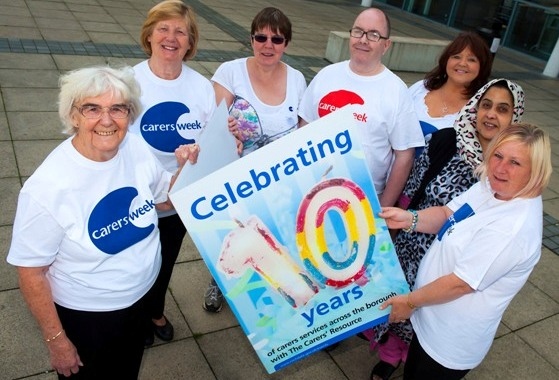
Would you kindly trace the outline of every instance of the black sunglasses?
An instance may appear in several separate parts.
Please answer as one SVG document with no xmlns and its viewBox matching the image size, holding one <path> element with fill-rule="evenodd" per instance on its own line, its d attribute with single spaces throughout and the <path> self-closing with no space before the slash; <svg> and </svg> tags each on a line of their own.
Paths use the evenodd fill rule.
<svg viewBox="0 0 559 380">
<path fill-rule="evenodd" d="M 264 43 L 270 38 L 273 44 L 279 45 L 284 44 L 285 40 L 285 38 L 281 36 L 275 36 L 269 37 L 265 35 L 261 34 L 256 34 L 251 37 L 256 41 L 260 43 Z"/>
</svg>

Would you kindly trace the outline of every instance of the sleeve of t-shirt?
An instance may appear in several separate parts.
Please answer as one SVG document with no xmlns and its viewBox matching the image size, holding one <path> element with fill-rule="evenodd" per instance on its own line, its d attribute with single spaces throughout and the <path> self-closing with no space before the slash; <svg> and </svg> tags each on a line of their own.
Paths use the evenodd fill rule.
<svg viewBox="0 0 559 380">
<path fill-rule="evenodd" d="M 25 267 L 38 267 L 50 265 L 54 260 L 65 234 L 64 230 L 52 216 L 49 212 L 42 207 L 29 193 L 21 192 L 18 199 L 18 203 L 15 220 L 14 220 L 12 241 L 7 258 L 7 262 L 13 265 Z"/>
<path fill-rule="evenodd" d="M 308 86 L 304 92 L 301 99 L 299 107 L 299 117 L 309 123 L 319 119 L 318 110 L 318 106 L 316 103 L 318 98 L 318 94 L 315 94 L 317 84 L 320 80 L 321 75 L 320 71 L 313 79 Z"/>
<path fill-rule="evenodd" d="M 223 62 L 218 68 L 215 72 L 210 81 L 217 83 L 223 87 L 232 94 L 236 94 L 233 87 L 234 80 L 233 67 L 233 62 Z"/>
<path fill-rule="evenodd" d="M 423 147 L 425 144 L 425 140 L 420 125 L 419 120 L 414 107 L 413 102 L 407 87 L 403 86 L 403 88 L 399 89 L 399 102 L 389 134 L 389 137 L 391 145 L 394 150 L 404 150 L 415 147 Z"/>
</svg>

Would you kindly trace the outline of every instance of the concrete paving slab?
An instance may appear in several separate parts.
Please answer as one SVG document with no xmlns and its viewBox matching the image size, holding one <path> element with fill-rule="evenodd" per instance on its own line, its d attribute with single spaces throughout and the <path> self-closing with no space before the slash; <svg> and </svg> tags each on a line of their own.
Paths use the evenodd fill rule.
<svg viewBox="0 0 559 380">
<path fill-rule="evenodd" d="M 62 133 L 63 127 L 57 112 L 7 112 L 11 133 L 13 141 L 20 140 L 63 139 L 68 136 Z"/>
<path fill-rule="evenodd" d="M 206 380 L 215 379 L 211 368 L 208 364 L 195 339 L 194 338 L 177 340 L 167 344 L 150 348 L 145 350 L 143 361 L 139 377 L 140 380 L 166 379 L 175 379 Z M 161 358 L 166 358 L 163 364 Z"/>
<path fill-rule="evenodd" d="M 6 112 L 0 112 L 0 141 L 8 140 L 11 138 L 7 122 Z M 3 103 L 4 102 L 0 101 L 0 106 L 3 110 Z"/>
<path fill-rule="evenodd" d="M 11 177 L 18 177 L 18 170 L 13 149 L 13 144 L 9 141 L 0 141 L 0 157 L 3 157 L 2 161 L 2 165 L 0 165 L 0 178 Z"/>
<path fill-rule="evenodd" d="M 494 341 L 493 345 L 487 356 L 486 360 L 478 367 L 471 371 L 465 378 L 467 380 L 490 379 L 552 379 L 556 378 L 557 370 L 537 352 L 519 337 L 514 334 L 509 334 Z"/>
<path fill-rule="evenodd" d="M 0 291 L 10 290 L 14 290 L 18 288 L 17 269 L 10 265 L 4 260 L 0 260 Z M 8 252 L 11 240 L 12 232 L 12 228 L 9 226 L 0 226 L 0 252 Z"/>
<path fill-rule="evenodd" d="M 0 318 L 4 326 L 10 326 L 1 336 L 2 340 L 0 347 L 0 358 L 1 378 L 8 379 L 23 378 L 31 374 L 37 374 L 50 368 L 47 348 L 42 340 L 42 335 L 35 321 L 28 310 L 19 290 L 15 289 L 0 292 Z"/>
<path fill-rule="evenodd" d="M 58 89 L 56 88 L 47 89 L 41 88 L 7 88 L 3 90 L 3 94 L 6 111 L 10 112 L 11 111 L 51 111 L 57 105 Z"/>
<path fill-rule="evenodd" d="M 555 331 L 559 331 L 559 318 L 558 314 L 541 321 L 536 324 L 529 326 L 517 332 L 517 335 L 542 356 L 547 361 L 556 368 L 559 367 L 559 353 L 557 349 L 557 343 L 553 336 Z"/>
<path fill-rule="evenodd" d="M 554 315 L 559 314 L 559 304 L 555 303 L 551 298 L 528 281 L 513 300 L 503 315 L 502 323 L 514 331 L 542 320 Z"/>
<path fill-rule="evenodd" d="M 0 178 L 0 193 L 3 195 L 0 198 L 0 206 L 2 211 L 0 214 L 0 226 L 12 226 L 15 215 L 17 200 L 21 186 L 19 177 L 9 177 L 7 178 Z"/>
<path fill-rule="evenodd" d="M 551 304 L 557 304 L 559 299 L 559 276 L 557 271 L 558 267 L 557 263 L 558 257 L 556 253 L 552 252 L 548 249 L 544 247 L 541 258 L 530 277 L 530 282 L 552 299 Z"/>
<path fill-rule="evenodd" d="M 0 68 L 5 69 L 15 69 L 15 68 L 24 70 L 26 69 L 33 70 L 38 69 L 53 70 L 57 69 L 54 62 L 53 58 L 49 55 L 43 54 L 31 54 L 22 56 L 22 54 L 12 53 L 0 53 Z M 4 87 L 3 82 L 0 86 Z"/>
<path fill-rule="evenodd" d="M 3 88 L 17 87 L 38 88 L 57 88 L 60 75 L 59 70 L 30 70 L 8 69 L 0 69 L 0 80 Z"/>
</svg>

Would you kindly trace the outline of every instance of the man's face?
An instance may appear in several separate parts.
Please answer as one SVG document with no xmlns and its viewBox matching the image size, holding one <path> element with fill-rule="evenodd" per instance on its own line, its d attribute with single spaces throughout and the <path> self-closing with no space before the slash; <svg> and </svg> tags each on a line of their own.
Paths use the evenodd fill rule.
<svg viewBox="0 0 559 380">
<path fill-rule="evenodd" d="M 367 64 L 376 65 L 381 62 L 382 57 L 390 45 L 390 40 L 384 39 L 375 42 L 367 39 L 366 34 L 360 38 L 350 37 L 349 46 L 351 61 L 360 64 Z M 356 19 L 352 28 L 358 28 L 366 32 L 371 31 L 376 31 L 382 36 L 388 36 L 388 29 L 384 15 L 379 11 L 375 9 L 370 9 L 361 13 Z"/>
</svg>

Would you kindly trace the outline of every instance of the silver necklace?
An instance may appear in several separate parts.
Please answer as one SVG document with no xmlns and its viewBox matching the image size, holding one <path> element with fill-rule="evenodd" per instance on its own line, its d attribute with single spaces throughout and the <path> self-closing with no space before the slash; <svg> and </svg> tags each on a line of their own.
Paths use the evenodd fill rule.
<svg viewBox="0 0 559 380">
<path fill-rule="evenodd" d="M 443 115 L 447 115 L 448 113 L 448 107 L 445 101 L 443 99 L 443 104 L 442 111 Z"/>
</svg>

